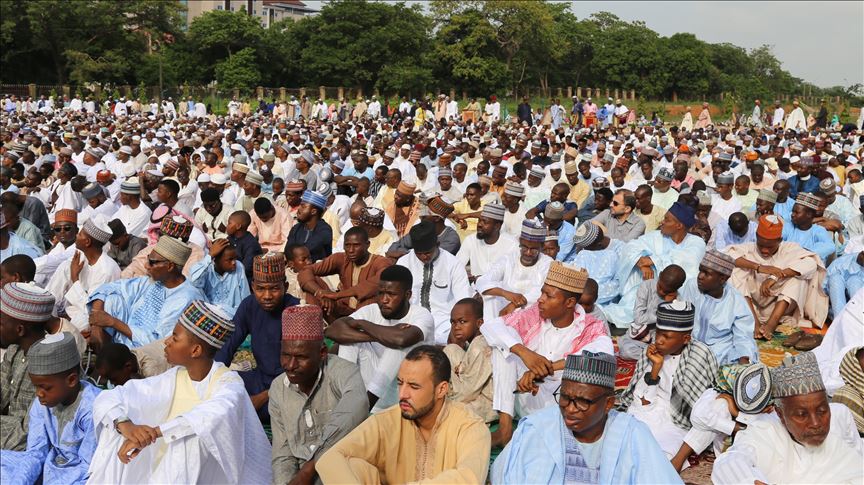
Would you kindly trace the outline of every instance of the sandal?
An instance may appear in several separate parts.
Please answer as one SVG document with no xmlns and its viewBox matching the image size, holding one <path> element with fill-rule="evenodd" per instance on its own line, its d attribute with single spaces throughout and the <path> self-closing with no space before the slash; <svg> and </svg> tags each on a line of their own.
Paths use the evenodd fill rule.
<svg viewBox="0 0 864 485">
<path fill-rule="evenodd" d="M 809 351 L 814 349 L 820 345 L 823 339 L 823 335 L 813 334 L 807 334 L 799 340 L 797 344 L 793 347 L 797 350 L 802 351 Z"/>
<path fill-rule="evenodd" d="M 802 338 L 805 335 L 803 331 L 799 331 L 789 336 L 783 341 L 781 345 L 788 348 L 790 347 L 794 347 Z"/>
</svg>

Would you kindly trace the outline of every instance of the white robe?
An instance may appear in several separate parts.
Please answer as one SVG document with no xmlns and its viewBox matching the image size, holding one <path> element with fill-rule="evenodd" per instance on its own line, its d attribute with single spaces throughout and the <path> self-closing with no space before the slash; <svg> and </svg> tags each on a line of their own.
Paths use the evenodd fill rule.
<svg viewBox="0 0 864 485">
<path fill-rule="evenodd" d="M 152 212 L 144 203 L 141 203 L 137 209 L 133 209 L 129 206 L 125 205 L 121 206 L 115 215 L 115 218 L 119 219 L 125 227 L 128 234 L 139 237 L 146 238 Z"/>
<path fill-rule="evenodd" d="M 807 125 L 806 118 L 803 111 L 800 107 L 797 107 L 789 114 L 786 120 L 785 127 L 786 130 L 797 130 L 806 129 Z"/>
<path fill-rule="evenodd" d="M 518 244 L 514 238 L 502 231 L 497 241 L 491 245 L 477 238 L 476 234 L 469 235 L 464 240 L 459 251 L 456 256 L 463 265 L 470 266 L 470 274 L 476 277 L 482 276 L 501 256 L 510 252 L 515 248 L 518 249 Z"/>
<path fill-rule="evenodd" d="M 87 309 L 88 296 L 91 291 L 103 284 L 120 279 L 121 271 L 116 262 L 105 253 L 102 254 L 95 264 L 91 266 L 81 252 L 80 257 L 84 264 L 77 282 L 73 283 L 71 279 L 71 258 L 61 263 L 45 287 L 55 298 L 55 315 L 59 315 L 65 312 L 69 317 L 70 322 L 80 331 L 89 330 L 89 313 Z"/>
<path fill-rule="evenodd" d="M 835 309 L 836 316 L 824 337 L 822 342 L 813 352 L 816 356 L 824 384 L 829 395 L 833 395 L 835 391 L 844 385 L 844 381 L 840 375 L 839 368 L 841 361 L 852 348 L 861 346 L 864 341 L 864 288 L 862 288 L 850 299 L 842 310 Z"/>
<path fill-rule="evenodd" d="M 272 479 L 271 448 L 239 375 L 232 371 L 225 372 L 214 385 L 209 397 L 192 409 L 165 423 L 172 404 L 179 367 L 174 367 L 163 373 L 146 379 L 132 380 L 123 385 L 101 393 L 94 403 L 92 412 L 99 443 L 91 462 L 89 484 L 153 483 L 238 483 L 259 484 L 270 483 Z M 126 416 L 135 424 L 160 427 L 165 435 L 146 448 L 128 464 L 123 465 L 116 456 L 124 440 L 114 429 L 114 420 Z M 193 384 L 200 397 L 204 394 L 213 375 L 223 364 L 214 362 L 209 374 L 203 381 Z M 157 454 L 162 445 L 167 445 L 164 457 L 156 464 Z"/>
<path fill-rule="evenodd" d="M 499 288 L 523 295 L 527 301 L 526 307 L 538 301 L 549 267 L 554 259 L 541 253 L 539 259 L 534 265 L 529 267 L 523 266 L 520 260 L 521 255 L 518 247 L 502 255 L 475 283 L 477 292 L 481 294 L 486 291 L 493 288 Z M 499 316 L 499 312 L 510 302 L 502 297 L 483 295 L 484 320 L 488 321 Z"/>
</svg>

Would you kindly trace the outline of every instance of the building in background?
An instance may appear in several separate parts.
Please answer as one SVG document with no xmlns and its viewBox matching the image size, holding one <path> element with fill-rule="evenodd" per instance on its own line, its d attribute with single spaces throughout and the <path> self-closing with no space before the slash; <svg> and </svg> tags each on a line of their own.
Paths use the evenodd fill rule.
<svg viewBox="0 0 864 485">
<path fill-rule="evenodd" d="M 205 12 L 215 10 L 236 11 L 244 11 L 258 18 L 263 27 L 267 28 L 274 23 L 284 19 L 291 19 L 296 20 L 308 15 L 312 15 L 318 11 L 308 8 L 301 0 L 179 0 L 186 8 L 186 24 L 187 30 L 193 19 Z"/>
</svg>

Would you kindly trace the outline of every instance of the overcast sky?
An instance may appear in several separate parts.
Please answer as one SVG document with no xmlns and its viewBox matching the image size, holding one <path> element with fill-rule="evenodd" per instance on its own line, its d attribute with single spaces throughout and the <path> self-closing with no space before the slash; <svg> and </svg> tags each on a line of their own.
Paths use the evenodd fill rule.
<svg viewBox="0 0 864 485">
<path fill-rule="evenodd" d="M 769 1 L 716 2 L 712 1 L 581 1 L 572 3 L 571 9 L 580 19 L 599 11 L 608 11 L 625 20 L 642 20 L 649 27 L 665 37 L 678 32 L 691 32 L 704 41 L 714 43 L 728 42 L 750 49 L 766 44 L 772 45 L 774 53 L 792 75 L 823 87 L 864 83 L 864 2 L 856 1 L 773 2 Z M 303 0 L 311 8 L 320 9 L 325 0 Z"/>
</svg>

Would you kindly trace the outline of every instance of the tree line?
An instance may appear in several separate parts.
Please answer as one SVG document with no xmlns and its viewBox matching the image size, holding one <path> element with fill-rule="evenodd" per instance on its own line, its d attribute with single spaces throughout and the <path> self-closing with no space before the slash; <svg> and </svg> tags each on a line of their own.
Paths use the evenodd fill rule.
<svg viewBox="0 0 864 485">
<path fill-rule="evenodd" d="M 207 85 L 215 81 L 221 88 L 249 90 L 256 86 L 281 87 L 347 86 L 390 93 L 456 89 L 474 96 L 521 94 L 528 88 L 550 95 L 553 87 L 575 86 L 631 89 L 648 99 L 716 99 L 723 92 L 741 99 L 770 99 L 779 94 L 804 94 L 848 97 L 861 95 L 861 85 L 819 88 L 789 74 L 767 45 L 750 50 L 728 43 L 708 43 L 687 32 L 663 37 L 640 21 L 628 22 L 604 11 L 579 20 L 565 3 L 504 0 L 478 1 L 432 0 L 427 7 L 359 0 L 328 1 L 318 14 L 295 21 L 286 19 L 264 29 L 258 19 L 243 12 L 210 11 L 194 19 L 186 30 L 181 2 L 154 0 L 4 0 L 0 4 L 0 79 L 3 83 L 148 85 Z"/>
</svg>

